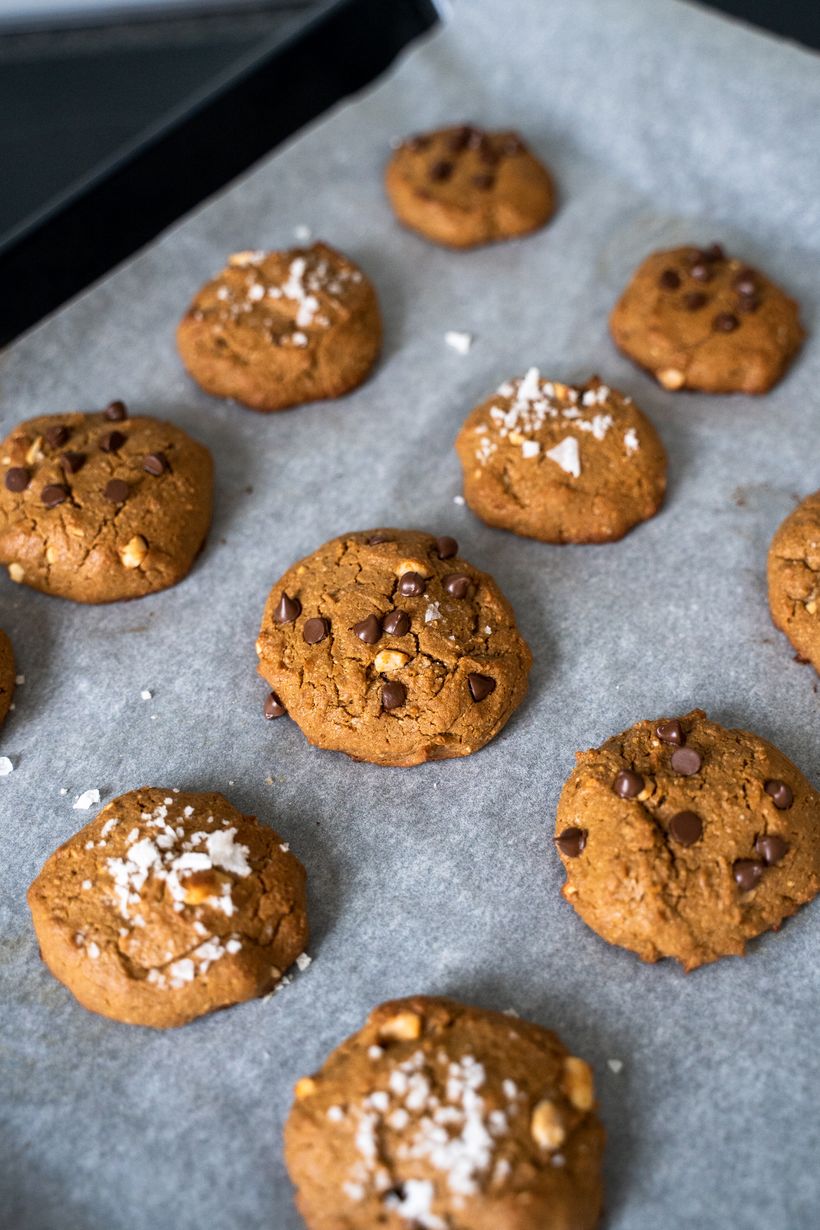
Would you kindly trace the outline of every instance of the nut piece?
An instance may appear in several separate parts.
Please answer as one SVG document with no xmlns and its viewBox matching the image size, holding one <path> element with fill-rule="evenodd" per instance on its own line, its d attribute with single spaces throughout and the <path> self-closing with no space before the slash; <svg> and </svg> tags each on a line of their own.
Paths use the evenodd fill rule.
<svg viewBox="0 0 820 1230">
<path fill-rule="evenodd" d="M 51 565 L 55 563 L 59 557 L 59 553 L 54 546 L 49 546 L 46 550 L 45 555 L 47 563 Z"/>
<path fill-rule="evenodd" d="M 148 552 L 148 542 L 140 535 L 135 535 L 129 541 L 119 552 L 120 558 L 122 563 L 125 568 L 132 569 L 138 568 L 145 558 Z"/>
<path fill-rule="evenodd" d="M 813 598 L 812 598 L 805 603 L 805 608 L 807 612 L 811 615 L 817 614 L 817 601 Z"/>
<path fill-rule="evenodd" d="M 23 568 L 18 562 L 12 562 L 8 567 L 9 578 L 14 582 L 19 583 L 23 581 L 25 573 Z"/>
<path fill-rule="evenodd" d="M 403 652 L 396 650 L 382 650 L 376 656 L 374 660 L 374 666 L 377 672 L 388 672 L 400 669 L 409 661 L 409 655 Z"/>
<path fill-rule="evenodd" d="M 25 459 L 28 466 L 32 466 L 44 459 L 42 451 L 42 436 L 37 436 L 33 443 L 29 447 L 25 455 Z"/>
<path fill-rule="evenodd" d="M 184 882 L 184 900 L 186 904 L 197 905 L 219 896 L 221 880 L 211 871 L 193 871 Z"/>
<path fill-rule="evenodd" d="M 564 1062 L 564 1071 L 563 1088 L 573 1106 L 578 1110 L 584 1112 L 591 1110 L 595 1102 L 595 1096 L 593 1074 L 589 1065 L 581 1059 L 576 1057 L 567 1057 Z"/>
<path fill-rule="evenodd" d="M 244 250 L 231 254 L 228 259 L 228 265 L 235 267 L 245 267 L 257 263 L 263 254 L 255 250 Z"/>
<path fill-rule="evenodd" d="M 294 1095 L 297 1100 L 303 1099 L 311 1095 L 316 1092 L 317 1086 L 315 1080 L 310 1077 L 303 1077 L 298 1080 L 294 1088 Z"/>
<path fill-rule="evenodd" d="M 672 390 L 676 390 L 681 388 L 685 381 L 685 377 L 684 373 L 677 369 L 672 368 L 656 372 L 658 381 L 667 389 Z"/>
<path fill-rule="evenodd" d="M 422 1019 L 415 1012 L 405 1011 L 397 1014 L 383 1023 L 379 1028 L 379 1037 L 384 1040 L 401 1041 L 418 1039 L 421 1034 Z"/>
<path fill-rule="evenodd" d="M 560 1147 L 566 1139 L 566 1132 L 558 1109 L 552 1101 L 546 1099 L 539 1102 L 535 1107 L 532 1114 L 530 1126 L 532 1137 L 541 1149 L 554 1150 Z"/>
<path fill-rule="evenodd" d="M 403 559 L 397 565 L 395 571 L 397 576 L 399 577 L 408 572 L 415 572 L 424 578 L 429 577 L 430 573 L 429 569 L 423 561 L 412 559 Z"/>
</svg>

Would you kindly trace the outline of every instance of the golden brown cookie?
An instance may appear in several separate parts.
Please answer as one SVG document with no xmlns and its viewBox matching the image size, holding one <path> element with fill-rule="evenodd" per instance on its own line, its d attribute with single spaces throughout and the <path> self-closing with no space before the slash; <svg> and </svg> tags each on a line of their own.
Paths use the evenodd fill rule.
<svg viewBox="0 0 820 1230">
<path fill-rule="evenodd" d="M 570 1054 L 556 1036 L 536 1024 L 496 1012 L 469 1007 L 449 999 L 419 996 L 383 1003 L 370 1014 L 364 1027 L 334 1050 L 316 1075 L 299 1080 L 284 1136 L 286 1166 L 297 1189 L 296 1204 L 310 1230 L 448 1230 L 590 1230 L 598 1224 L 602 1198 L 601 1161 L 605 1133 L 596 1115 L 593 1073 L 586 1062 Z"/>
<path fill-rule="evenodd" d="M 528 234 L 544 225 L 555 211 L 555 191 L 548 171 L 514 132 L 490 133 L 470 125 L 460 125 L 409 138 L 400 144 L 389 161 L 385 175 L 386 190 L 395 214 L 404 225 L 436 243 L 455 248 L 467 248 Z"/>
<path fill-rule="evenodd" d="M 491 578 L 458 557 L 456 540 L 415 531 L 386 529 L 348 534 L 331 541 L 287 571 L 270 593 L 258 638 L 259 671 L 273 688 L 271 718 L 287 711 L 313 744 L 384 765 L 409 766 L 428 760 L 464 756 L 479 749 L 499 732 L 525 695 L 531 655 L 516 626 L 513 610 Z"/>
<path fill-rule="evenodd" d="M 176 426 L 148 417 L 129 417 L 125 405 L 117 400 L 100 413 L 41 416 L 19 424 L 0 446 L 0 564 L 6 564 L 11 579 L 51 594 L 86 603 L 102 603 L 143 596 L 175 584 L 188 573 L 204 543 L 211 522 L 213 470 L 210 452 Z"/>
<path fill-rule="evenodd" d="M 206 1013 L 270 992 L 303 950 L 308 940 L 304 868 L 274 831 L 238 811 L 218 793 L 185 793 L 145 787 L 113 799 L 94 819 L 50 856 L 29 890 L 28 900 L 43 960 L 58 980 L 88 1009 L 121 1022 L 163 1028 L 180 1025 Z"/>
<path fill-rule="evenodd" d="M 688 971 L 727 955 L 743 955 L 747 941 L 769 929 L 777 931 L 783 920 L 816 895 L 820 886 L 820 795 L 781 752 L 753 733 L 723 728 L 697 709 L 681 718 L 642 721 L 598 748 L 577 754 L 578 763 L 564 788 L 558 805 L 555 842 L 568 878 L 562 893 L 589 926 L 610 943 L 630 949 L 648 963 L 672 956 Z"/>
<path fill-rule="evenodd" d="M 13 699 L 16 676 L 16 671 L 13 650 L 10 639 L 4 631 L 0 628 L 0 725 L 2 724 L 9 710 Z"/>
<path fill-rule="evenodd" d="M 808 496 L 784 521 L 773 538 L 768 555 L 768 587 L 770 611 L 774 622 L 787 636 L 800 658 L 812 664 L 820 673 L 820 490 Z"/>
<path fill-rule="evenodd" d="M 508 381 L 469 414 L 455 442 L 463 470 L 466 504 L 488 524 L 548 542 L 600 542 L 617 540 L 636 524 L 654 515 L 662 503 L 666 484 L 666 455 L 656 431 L 632 401 L 594 377 L 577 388 L 541 378 L 538 368 L 531 368 L 523 378 Z"/>
<path fill-rule="evenodd" d="M 371 282 L 353 262 L 323 242 L 310 247 L 270 252 L 242 252 L 232 255 L 226 268 L 198 291 L 177 330 L 177 343 L 182 360 L 193 379 L 209 394 L 233 399 L 256 411 L 276 411 L 314 400 L 339 397 L 360 385 L 370 373 L 381 348 L 382 327 L 377 297 Z"/>
<path fill-rule="evenodd" d="M 727 257 L 719 244 L 704 250 L 689 246 L 651 254 L 642 263 L 610 315 L 610 329 L 616 345 L 668 390 L 691 389 L 712 393 L 765 393 L 781 378 L 804 338 L 797 303 L 759 271 L 734 258 Z"/>
</svg>

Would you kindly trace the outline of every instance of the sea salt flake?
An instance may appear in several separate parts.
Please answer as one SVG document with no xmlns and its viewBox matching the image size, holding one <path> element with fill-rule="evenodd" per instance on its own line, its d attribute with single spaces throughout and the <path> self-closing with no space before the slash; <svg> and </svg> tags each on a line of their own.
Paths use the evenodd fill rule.
<svg viewBox="0 0 820 1230">
<path fill-rule="evenodd" d="M 628 453 L 633 453 L 640 448 L 639 440 L 636 432 L 634 428 L 629 428 L 624 435 L 624 444 Z"/>
<path fill-rule="evenodd" d="M 86 953 L 90 959 L 98 959 L 100 955 L 100 948 L 93 940 L 86 945 Z"/>
<path fill-rule="evenodd" d="M 607 1060 L 608 1067 L 615 1074 L 619 1074 L 622 1070 L 624 1065 L 622 1060 L 612 1058 Z"/>
<path fill-rule="evenodd" d="M 73 809 L 78 810 L 88 810 L 91 806 L 100 802 L 100 791 L 96 788 L 91 788 L 80 794 L 73 804 Z"/>
<path fill-rule="evenodd" d="M 445 343 L 458 353 L 465 356 L 470 350 L 473 342 L 473 335 L 467 332 L 453 331 L 447 331 L 444 336 Z"/>
<path fill-rule="evenodd" d="M 458 505 L 463 506 L 465 503 L 465 497 L 461 495 L 457 495 L 453 497 L 453 502 Z"/>
<path fill-rule="evenodd" d="M 306 970 L 312 962 L 312 958 L 307 953 L 303 952 L 296 957 L 296 964 L 299 970 L 302 971 Z"/>
<path fill-rule="evenodd" d="M 537 457 L 540 452 L 540 445 L 538 441 L 525 439 L 521 445 L 521 451 L 523 459 L 531 459 Z"/>
<path fill-rule="evenodd" d="M 546 452 L 545 456 L 557 463 L 562 470 L 576 478 L 580 476 L 581 471 L 578 441 L 573 437 L 567 437 L 557 445 Z"/>
<path fill-rule="evenodd" d="M 438 603 L 429 603 L 425 612 L 425 624 L 439 620 L 441 616 L 440 608 Z"/>
<path fill-rule="evenodd" d="M 140 692 L 141 699 L 145 701 L 153 699 L 153 694 L 150 690 L 144 689 Z"/>
</svg>

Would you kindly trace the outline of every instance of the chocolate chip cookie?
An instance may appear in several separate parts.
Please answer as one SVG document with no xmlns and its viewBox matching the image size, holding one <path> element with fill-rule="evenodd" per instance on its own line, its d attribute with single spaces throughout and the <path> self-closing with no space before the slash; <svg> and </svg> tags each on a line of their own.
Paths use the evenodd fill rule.
<svg viewBox="0 0 820 1230">
<path fill-rule="evenodd" d="M 617 540 L 636 524 L 654 515 L 662 503 L 666 484 L 666 454 L 654 428 L 630 399 L 594 377 L 578 387 L 543 379 L 537 368 L 531 368 L 524 377 L 507 381 L 468 415 L 455 443 L 463 470 L 466 502 L 486 523 L 547 542 L 600 542 Z"/>
<path fill-rule="evenodd" d="M 465 755 L 478 750 L 499 732 L 525 695 L 531 655 L 517 628 L 512 609 L 492 579 L 458 557 L 456 540 L 415 531 L 387 529 L 347 534 L 328 543 L 290 569 L 274 587 L 268 599 L 257 644 L 260 672 L 273 688 L 271 717 L 285 709 L 314 745 L 375 763 L 400 766 Z"/>
<path fill-rule="evenodd" d="M 596 1115 L 593 1073 L 585 1061 L 570 1054 L 557 1037 L 536 1024 L 496 1012 L 469 1007 L 449 999 L 418 996 L 383 1003 L 370 1014 L 364 1027 L 333 1051 L 317 1074 L 299 1080 L 284 1136 L 286 1164 L 297 1190 L 296 1204 L 310 1230 L 408 1230 L 408 1226 L 429 1230 L 590 1230 L 598 1224 L 602 1198 L 601 1163 L 605 1133 Z"/>
<path fill-rule="evenodd" d="M 784 632 L 802 659 L 810 663 L 820 672 L 820 490 L 807 497 L 784 521 L 773 538 L 768 555 L 768 587 L 770 611 L 775 625 Z"/>
<path fill-rule="evenodd" d="M 105 806 L 97 817 L 52 854 L 29 889 L 28 900 L 43 960 L 57 979 L 88 1009 L 121 1022 L 163 1028 L 181 1025 L 205 1013 L 267 993 L 302 952 L 308 939 L 304 868 L 275 832 L 240 812 L 218 793 L 183 793 L 148 787 L 126 793 Z"/>
<path fill-rule="evenodd" d="M 797 303 L 759 271 L 725 254 L 720 244 L 704 249 L 688 246 L 649 255 L 640 266 L 610 316 L 610 330 L 617 346 L 668 390 L 691 389 L 711 393 L 765 393 L 780 379 L 805 338 Z"/>
<path fill-rule="evenodd" d="M 322 242 L 309 247 L 270 252 L 248 251 L 232 255 L 226 268 L 198 291 L 177 330 L 177 343 L 182 360 L 194 380 L 209 394 L 233 399 L 256 411 L 276 411 L 315 400 L 339 397 L 360 385 L 367 378 L 379 354 L 383 330 L 375 290 L 365 275 L 350 259 Z"/>
<path fill-rule="evenodd" d="M 642 721 L 597 749 L 577 754 L 578 764 L 565 785 L 558 805 L 555 843 L 568 877 L 562 893 L 588 925 L 610 943 L 630 949 L 648 963 L 672 956 L 688 971 L 727 955 L 743 955 L 747 940 L 780 927 L 783 920 L 816 895 L 820 886 L 820 795 L 782 753 L 755 734 L 721 727 L 696 709 L 683 717 Z"/>
<path fill-rule="evenodd" d="M 21 423 L 0 446 L 0 564 L 6 564 L 11 579 L 47 593 L 86 603 L 102 603 L 143 596 L 177 583 L 188 573 L 205 541 L 212 515 L 213 466 L 209 451 L 176 426 L 148 417 L 130 417 L 124 404 L 117 400 L 100 413 L 41 416 Z"/>
<path fill-rule="evenodd" d="M 4 631 L 0 628 L 0 725 L 2 725 L 11 705 L 14 693 L 16 674 L 14 655 L 10 639 Z"/>
<path fill-rule="evenodd" d="M 396 216 L 406 226 L 434 242 L 454 248 L 466 248 L 525 235 L 545 225 L 555 210 L 555 194 L 550 174 L 515 132 L 488 132 L 471 125 L 460 125 L 412 137 L 400 143 L 388 164 L 385 176 L 386 190 Z"/>
</svg>

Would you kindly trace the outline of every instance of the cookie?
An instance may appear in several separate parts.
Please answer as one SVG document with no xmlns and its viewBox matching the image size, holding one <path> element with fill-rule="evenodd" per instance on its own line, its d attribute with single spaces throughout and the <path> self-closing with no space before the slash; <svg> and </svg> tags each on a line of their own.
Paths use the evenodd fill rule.
<svg viewBox="0 0 820 1230">
<path fill-rule="evenodd" d="M 16 676 L 15 662 L 11 642 L 6 633 L 0 628 L 0 726 L 3 722 L 12 704 L 14 692 Z"/>
<path fill-rule="evenodd" d="M 523 378 L 508 381 L 468 415 L 455 444 L 463 468 L 465 497 L 470 508 L 486 523 L 546 542 L 604 542 L 619 539 L 636 524 L 656 514 L 662 502 L 666 484 L 666 454 L 654 428 L 629 398 L 608 387 L 596 377 L 577 387 L 542 379 L 537 368 L 531 368 Z"/>
<path fill-rule="evenodd" d="M 492 579 L 458 557 L 456 540 L 415 531 L 385 529 L 347 534 L 328 543 L 287 571 L 270 592 L 257 643 L 260 672 L 272 687 L 275 713 L 286 710 L 313 744 L 374 763 L 401 766 L 465 755 L 478 750 L 499 732 L 524 697 L 532 655 L 518 631 L 512 609 Z"/>
<path fill-rule="evenodd" d="M 766 393 L 784 373 L 805 337 L 796 302 L 759 271 L 734 258 L 727 257 L 719 244 L 704 250 L 689 246 L 651 254 L 642 262 L 610 316 L 610 330 L 617 346 L 669 390 L 689 389 L 712 393 Z"/>
<path fill-rule="evenodd" d="M 284 1134 L 285 1161 L 297 1191 L 296 1204 L 309 1230 L 446 1230 L 590 1230 L 598 1224 L 602 1198 L 601 1161 L 605 1133 L 596 1115 L 593 1073 L 585 1061 L 571 1054 L 554 1034 L 528 1020 L 466 1006 L 450 999 L 418 996 L 384 1003 L 371 1012 L 364 1027 L 334 1050 L 316 1075 L 299 1080 Z"/>
<path fill-rule="evenodd" d="M 181 1025 L 203 1014 L 270 992 L 308 943 L 304 868 L 274 831 L 238 811 L 218 793 L 185 793 L 145 787 L 113 799 L 94 819 L 52 854 L 29 889 L 28 900 L 43 961 L 85 1008 L 121 1022 L 163 1028 Z"/>
<path fill-rule="evenodd" d="M 641 722 L 594 750 L 580 753 L 558 803 L 555 844 L 568 876 L 562 893 L 589 926 L 610 943 L 630 949 L 647 963 L 672 956 L 688 971 L 727 955 L 743 955 L 747 941 L 769 929 L 777 930 L 784 919 L 814 897 L 820 887 L 820 795 L 782 753 L 755 734 L 721 727 L 697 709 L 683 717 Z"/>
<path fill-rule="evenodd" d="M 820 673 L 820 490 L 807 497 L 784 521 L 773 538 L 768 555 L 768 589 L 770 610 L 774 624 L 785 633 L 801 659 L 812 664 Z"/>
<path fill-rule="evenodd" d="M 544 225 L 555 211 L 555 193 L 549 173 L 515 132 L 488 132 L 468 124 L 410 137 L 396 148 L 386 168 L 385 183 L 389 200 L 399 221 L 433 242 L 455 248 L 467 248 L 528 234 Z"/>
<path fill-rule="evenodd" d="M 322 242 L 309 247 L 269 252 L 242 252 L 232 255 L 226 268 L 198 292 L 178 327 L 177 342 L 182 361 L 197 384 L 209 394 L 235 400 L 256 411 L 278 411 L 310 401 L 338 397 L 361 385 L 373 368 L 381 347 L 382 327 L 376 292 L 364 273 L 347 257 Z"/>
<path fill-rule="evenodd" d="M 85 603 L 102 603 L 139 597 L 174 585 L 188 573 L 205 541 L 212 515 L 213 466 L 209 451 L 176 426 L 146 416 L 129 417 L 124 403 L 117 401 L 98 414 L 71 413 L 33 418 L 17 426 L 0 446 L 0 564 L 6 564 L 11 579 L 47 593 Z"/>
</svg>

